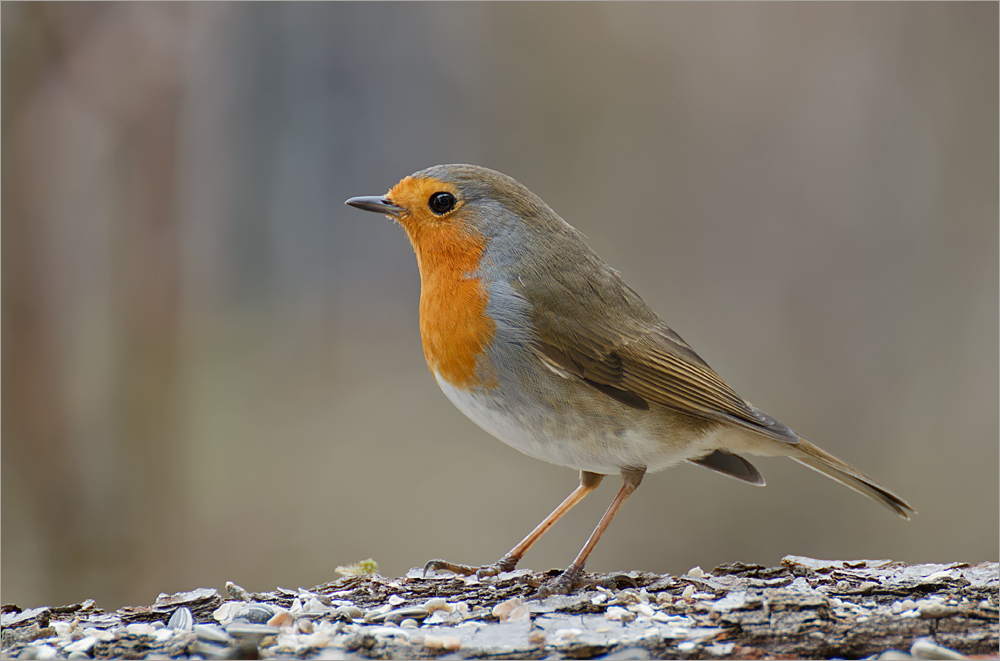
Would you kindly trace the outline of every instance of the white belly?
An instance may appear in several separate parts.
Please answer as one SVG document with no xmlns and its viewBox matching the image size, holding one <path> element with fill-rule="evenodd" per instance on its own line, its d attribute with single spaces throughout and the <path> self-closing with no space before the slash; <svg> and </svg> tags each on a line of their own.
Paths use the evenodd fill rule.
<svg viewBox="0 0 1000 661">
<path fill-rule="evenodd" d="M 624 468 L 644 467 L 649 471 L 663 470 L 689 458 L 703 456 L 715 447 L 715 433 L 693 436 L 665 429 L 663 419 L 650 412 L 625 408 L 624 415 L 613 417 L 577 402 L 567 402 L 565 398 L 550 398 L 560 405 L 543 407 L 518 392 L 509 393 L 505 399 L 455 387 L 435 374 L 438 385 L 453 404 L 480 427 L 506 444 L 530 456 L 555 464 L 601 474 L 617 474 Z"/>
</svg>

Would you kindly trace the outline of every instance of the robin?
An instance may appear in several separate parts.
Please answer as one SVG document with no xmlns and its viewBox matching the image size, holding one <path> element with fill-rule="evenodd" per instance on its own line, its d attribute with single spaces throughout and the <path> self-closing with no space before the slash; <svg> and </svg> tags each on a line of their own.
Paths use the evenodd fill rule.
<svg viewBox="0 0 1000 661">
<path fill-rule="evenodd" d="M 738 396 L 584 241 L 583 236 L 523 185 L 499 172 L 472 165 L 439 165 L 401 179 L 385 196 L 354 197 L 345 204 L 388 216 L 404 228 L 415 251 L 421 280 L 420 329 L 426 362 L 440 388 L 453 404 L 487 432 L 527 455 L 580 471 L 580 485 L 521 542 L 494 564 L 476 567 L 432 559 L 424 568 L 485 577 L 512 570 L 527 551 L 558 520 L 599 485 L 605 475 L 620 473 L 624 484 L 576 558 L 560 575 L 541 587 L 538 594 L 568 593 L 582 584 L 585 562 L 613 518 L 649 471 L 661 471 L 684 460 L 757 486 L 766 483 L 758 470 L 741 455 L 787 456 L 873 499 L 904 518 L 914 511 L 903 499 Z"/>
</svg>

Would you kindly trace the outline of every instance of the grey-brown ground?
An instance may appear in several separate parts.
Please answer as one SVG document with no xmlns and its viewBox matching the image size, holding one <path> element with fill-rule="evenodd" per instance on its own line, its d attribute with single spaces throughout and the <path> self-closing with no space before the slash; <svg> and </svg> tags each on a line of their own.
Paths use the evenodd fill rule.
<svg viewBox="0 0 1000 661">
<path fill-rule="evenodd" d="M 961 658 L 965 655 L 996 659 L 998 642 L 998 597 L 1000 566 L 996 563 L 907 565 L 885 561 L 825 561 L 789 556 L 776 568 L 736 563 L 680 576 L 640 573 L 593 576 L 602 584 L 569 596 L 532 599 L 537 585 L 552 575 L 518 571 L 482 581 L 448 575 L 423 578 L 418 570 L 396 579 L 373 575 L 347 578 L 305 590 L 278 589 L 265 593 L 249 593 L 230 583 L 225 597 L 212 588 L 162 596 L 154 604 L 105 614 L 91 601 L 64 607 L 23 609 L 10 605 L 3 606 L 2 654 L 4 658 L 311 658 L 674 658 L 697 659 L 762 658 Z"/>
</svg>

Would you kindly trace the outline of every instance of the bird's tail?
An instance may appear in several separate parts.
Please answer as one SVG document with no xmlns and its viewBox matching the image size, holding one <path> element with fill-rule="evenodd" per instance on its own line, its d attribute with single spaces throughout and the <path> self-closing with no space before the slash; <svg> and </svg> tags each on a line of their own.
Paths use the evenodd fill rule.
<svg viewBox="0 0 1000 661">
<path fill-rule="evenodd" d="M 860 471 L 827 452 L 800 437 L 799 442 L 788 447 L 798 451 L 791 454 L 791 458 L 800 463 L 827 476 L 883 505 L 905 519 L 909 519 L 909 513 L 917 513 L 907 502 Z"/>
</svg>

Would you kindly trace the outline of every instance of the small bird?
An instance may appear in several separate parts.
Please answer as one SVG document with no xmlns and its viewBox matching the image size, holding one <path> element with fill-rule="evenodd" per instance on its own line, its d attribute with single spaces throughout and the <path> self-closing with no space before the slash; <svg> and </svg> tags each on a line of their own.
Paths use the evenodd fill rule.
<svg viewBox="0 0 1000 661">
<path fill-rule="evenodd" d="M 511 570 L 549 528 L 597 486 L 605 475 L 620 473 L 623 485 L 578 555 L 561 574 L 539 588 L 539 596 L 571 592 L 582 584 L 585 563 L 608 525 L 648 471 L 661 471 L 684 460 L 754 485 L 765 485 L 760 472 L 742 455 L 787 456 L 867 496 L 905 518 L 914 510 L 902 499 L 860 471 L 813 444 L 735 393 L 679 335 L 670 329 L 585 242 L 583 236 L 527 188 L 504 174 L 474 165 L 438 165 L 405 177 L 384 196 L 353 197 L 345 204 L 388 216 L 404 228 L 415 250 L 421 281 L 419 312 L 422 343 L 427 365 L 441 389 L 454 405 L 487 432 L 529 456 L 580 471 L 580 485 L 524 539 L 495 563 L 477 567 L 431 559 L 424 568 L 485 577 Z"/>
</svg>

